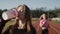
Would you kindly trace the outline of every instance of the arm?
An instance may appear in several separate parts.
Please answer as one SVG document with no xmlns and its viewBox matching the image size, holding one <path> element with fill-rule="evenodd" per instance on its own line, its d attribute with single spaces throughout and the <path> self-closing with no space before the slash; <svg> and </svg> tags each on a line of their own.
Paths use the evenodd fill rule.
<svg viewBox="0 0 60 34">
<path fill-rule="evenodd" d="M 6 30 L 1 33 L 2 34 L 11 34 L 12 32 L 13 31 L 10 32 L 12 26 L 13 25 L 9 26 Z"/>
</svg>

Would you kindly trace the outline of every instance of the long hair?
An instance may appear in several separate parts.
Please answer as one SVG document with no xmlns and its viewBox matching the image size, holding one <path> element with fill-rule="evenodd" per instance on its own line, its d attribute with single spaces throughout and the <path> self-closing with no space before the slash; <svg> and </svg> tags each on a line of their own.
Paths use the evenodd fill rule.
<svg viewBox="0 0 60 34">
<path fill-rule="evenodd" d="M 18 5 L 18 9 L 20 6 L 23 6 L 25 9 L 25 17 L 24 18 L 26 22 L 25 21 L 25 26 L 27 30 L 27 25 L 28 23 L 30 27 L 32 25 L 31 20 L 31 13 L 29 8 L 27 8 L 29 7 L 25 5 L 20 5 L 19 7 Z M 18 23 L 19 20 L 20 19 L 16 20 L 16 23 L 15 23 L 10 31 L 13 31 L 14 27 L 17 27 L 19 22 Z"/>
</svg>

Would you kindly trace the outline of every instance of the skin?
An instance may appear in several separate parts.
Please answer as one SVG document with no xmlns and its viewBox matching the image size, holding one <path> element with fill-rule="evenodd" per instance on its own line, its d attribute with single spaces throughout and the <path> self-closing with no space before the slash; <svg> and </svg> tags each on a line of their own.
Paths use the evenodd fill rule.
<svg viewBox="0 0 60 34">
<path fill-rule="evenodd" d="M 44 21 L 45 22 L 41 25 L 44 25 L 46 20 L 46 17 L 45 16 L 47 15 L 43 14 L 42 13 L 42 17 Z"/>
<path fill-rule="evenodd" d="M 25 24 L 26 23 L 22 23 L 22 20 L 19 20 L 19 24 L 18 28 L 19 30 L 21 26 L 22 28 L 23 30 L 23 28 Z M 25 6 L 19 6 L 21 7 L 17 8 L 17 10 L 24 13 L 23 11 L 25 11 Z M 28 22 L 27 26 L 28 32 L 30 31 L 30 27 Z M 18 20 L 18 17 L 17 18 Z"/>
<path fill-rule="evenodd" d="M 21 5 L 17 7 L 17 10 L 19 12 L 25 13 L 25 19 L 26 19 L 26 23 L 23 23 L 24 21 L 22 22 L 22 20 L 19 19 L 18 14 L 16 15 L 15 22 L 9 31 L 9 33 L 11 33 L 12 34 L 16 26 L 18 29 L 21 29 L 21 26 L 24 31 L 24 28 L 26 28 L 27 30 L 26 33 L 29 34 L 31 33 L 31 34 L 36 34 L 35 28 L 32 26 L 32 23 L 31 24 L 30 9 L 24 5 Z M 26 11 L 26 12 L 23 12 Z M 29 12 L 28 11 L 29 11 Z M 25 27 L 24 26 L 25 26 Z M 24 28 L 23 27 L 24 27 Z M 7 32 L 8 32 L 8 31 Z"/>
<path fill-rule="evenodd" d="M 19 17 L 16 17 L 16 19 L 19 19 L 19 23 L 18 29 L 20 29 L 21 26 L 22 30 L 25 24 L 24 22 L 23 24 L 21 19 L 20 21 Z M 24 13 L 25 7 L 24 6 L 20 6 L 17 10 L 19 11 L 17 12 L 21 12 Z"/>
</svg>

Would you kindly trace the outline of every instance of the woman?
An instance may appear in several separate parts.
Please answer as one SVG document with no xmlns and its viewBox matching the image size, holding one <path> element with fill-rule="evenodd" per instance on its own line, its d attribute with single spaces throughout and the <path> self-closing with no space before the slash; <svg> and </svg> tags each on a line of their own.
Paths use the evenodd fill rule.
<svg viewBox="0 0 60 34">
<path fill-rule="evenodd" d="M 42 30 L 42 34 L 48 34 L 49 22 L 48 18 L 47 20 L 47 15 L 45 13 L 41 15 L 40 20 L 40 26 Z"/>
<path fill-rule="evenodd" d="M 34 30 L 35 31 L 34 27 L 32 26 L 32 23 L 31 23 L 31 13 L 30 13 L 30 9 L 26 5 L 20 5 L 17 7 L 17 11 L 18 12 L 15 19 L 15 23 L 12 26 L 9 27 L 9 29 L 7 30 L 6 32 L 8 32 L 8 30 L 9 30 L 9 34 L 35 34 Z M 33 29 L 33 31 L 32 30 Z M 33 27 L 33 28 L 32 28 Z"/>
</svg>

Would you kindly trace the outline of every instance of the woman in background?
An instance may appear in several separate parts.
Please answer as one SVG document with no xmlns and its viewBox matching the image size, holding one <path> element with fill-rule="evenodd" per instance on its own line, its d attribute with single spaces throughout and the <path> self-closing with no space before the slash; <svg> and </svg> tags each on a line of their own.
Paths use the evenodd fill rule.
<svg viewBox="0 0 60 34">
<path fill-rule="evenodd" d="M 48 34 L 49 22 L 48 18 L 47 20 L 47 15 L 45 13 L 41 15 L 40 20 L 40 27 L 42 31 L 42 34 Z"/>
</svg>

